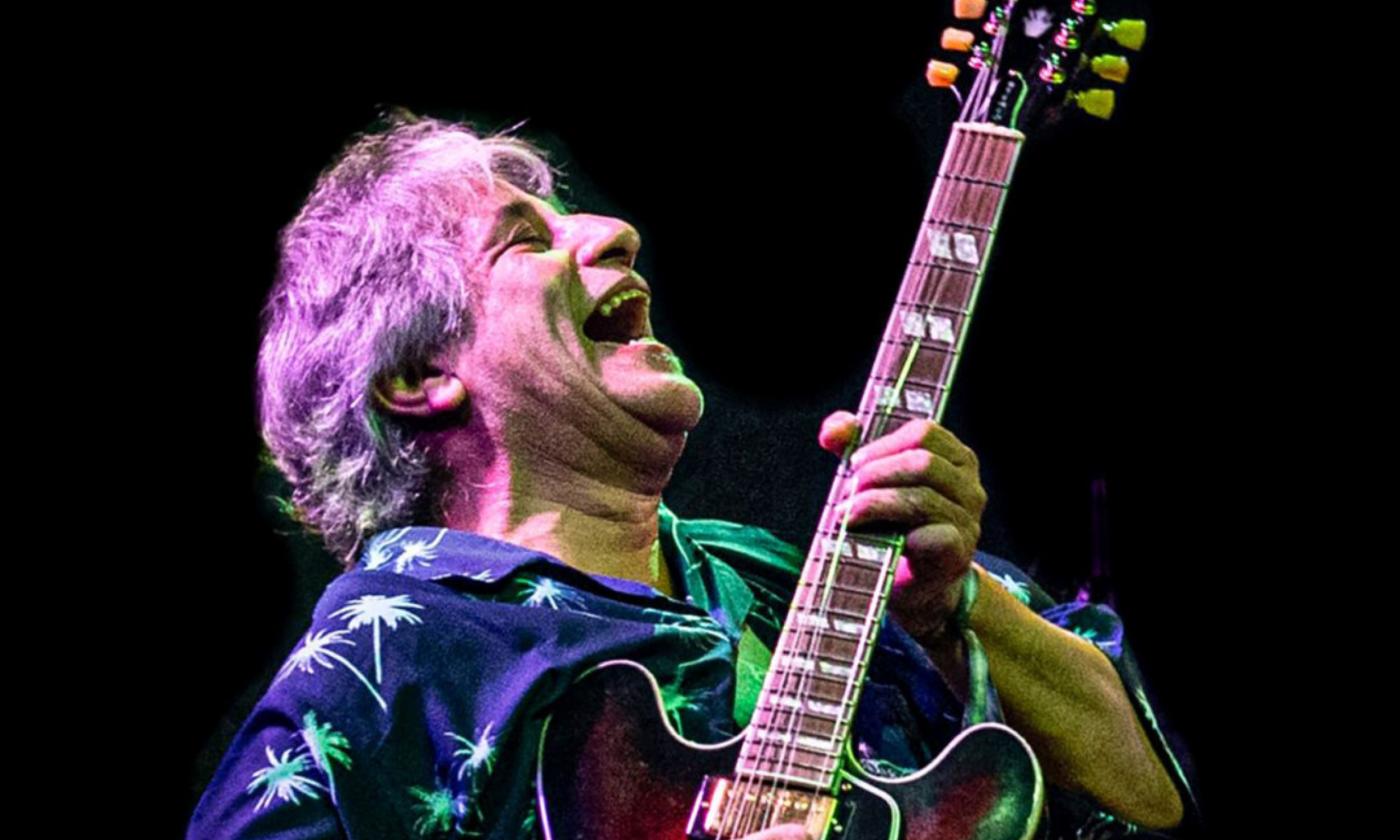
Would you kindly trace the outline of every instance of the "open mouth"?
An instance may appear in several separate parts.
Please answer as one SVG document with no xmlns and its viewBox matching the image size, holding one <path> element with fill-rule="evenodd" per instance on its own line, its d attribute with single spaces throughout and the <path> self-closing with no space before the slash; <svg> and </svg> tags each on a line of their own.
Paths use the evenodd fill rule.
<svg viewBox="0 0 1400 840">
<path fill-rule="evenodd" d="M 625 344 L 635 341 L 650 338 L 648 327 L 649 295 L 645 290 L 629 286 L 606 297 L 583 324 L 584 336 L 596 343 L 610 343 Z"/>
</svg>

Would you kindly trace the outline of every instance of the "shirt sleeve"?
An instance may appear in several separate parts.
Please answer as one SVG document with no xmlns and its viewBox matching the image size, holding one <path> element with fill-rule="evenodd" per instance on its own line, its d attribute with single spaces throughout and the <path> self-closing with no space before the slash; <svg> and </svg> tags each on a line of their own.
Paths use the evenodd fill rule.
<svg viewBox="0 0 1400 840">
<path fill-rule="evenodd" d="M 308 709 L 300 721 L 293 719 L 271 704 L 261 703 L 239 731 L 196 808 L 187 832 L 187 840 L 217 840 L 221 838 L 276 838 L 314 840 L 345 837 L 335 805 L 334 775 L 337 764 L 349 764 L 348 754 L 338 746 L 340 734 L 318 721 L 315 712 Z"/>
</svg>

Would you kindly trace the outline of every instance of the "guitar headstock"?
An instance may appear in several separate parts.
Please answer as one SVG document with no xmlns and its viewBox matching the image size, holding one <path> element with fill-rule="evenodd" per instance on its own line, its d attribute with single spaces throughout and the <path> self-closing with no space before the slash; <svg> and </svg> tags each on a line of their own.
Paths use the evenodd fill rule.
<svg viewBox="0 0 1400 840">
<path fill-rule="evenodd" d="M 1101 16 L 1102 7 L 1114 5 L 1093 0 L 1006 0 L 954 0 L 954 16 L 960 24 L 944 30 L 940 45 L 945 51 L 963 54 L 966 72 L 956 63 L 935 59 L 928 64 L 927 79 L 932 86 L 951 89 L 963 105 L 959 121 L 990 123 L 1028 133 L 1037 126 L 1057 122 L 1068 110 L 1081 111 L 1097 118 L 1109 119 L 1115 106 L 1115 90 L 1107 85 L 1120 85 L 1126 81 L 1130 66 L 1124 52 L 1140 50 L 1146 34 L 1146 21 L 1135 18 L 1112 19 Z"/>
</svg>

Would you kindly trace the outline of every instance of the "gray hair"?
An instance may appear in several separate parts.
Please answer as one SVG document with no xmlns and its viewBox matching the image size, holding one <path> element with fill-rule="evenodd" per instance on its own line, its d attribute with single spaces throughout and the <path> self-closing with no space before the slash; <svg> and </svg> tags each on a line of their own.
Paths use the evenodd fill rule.
<svg viewBox="0 0 1400 840">
<path fill-rule="evenodd" d="M 435 522 L 447 477 L 414 439 L 413 429 L 377 409 L 369 392 L 377 376 L 413 369 L 470 335 L 467 276 L 476 267 L 466 250 L 475 214 L 498 178 L 543 198 L 553 193 L 553 174 L 538 148 L 507 135 L 480 136 L 465 124 L 421 118 L 400 110 L 390 117 L 387 129 L 358 136 L 320 176 L 297 217 L 281 232 L 279 269 L 265 309 L 257 378 L 261 431 L 275 463 L 291 484 L 290 506 L 296 519 L 321 537 L 332 553 L 349 566 L 367 535 L 386 528 Z"/>
</svg>

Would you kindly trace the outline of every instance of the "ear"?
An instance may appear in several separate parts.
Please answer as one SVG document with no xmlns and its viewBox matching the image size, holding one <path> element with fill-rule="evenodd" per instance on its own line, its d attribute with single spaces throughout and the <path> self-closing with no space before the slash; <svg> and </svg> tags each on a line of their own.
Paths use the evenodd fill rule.
<svg viewBox="0 0 1400 840">
<path fill-rule="evenodd" d="M 434 368 L 425 371 L 417 370 L 393 374 L 384 374 L 376 378 L 372 385 L 373 394 L 381 408 L 399 417 L 440 418 L 462 413 L 467 405 L 467 392 L 464 383 L 454 374 Z"/>
</svg>

